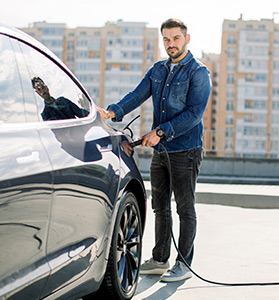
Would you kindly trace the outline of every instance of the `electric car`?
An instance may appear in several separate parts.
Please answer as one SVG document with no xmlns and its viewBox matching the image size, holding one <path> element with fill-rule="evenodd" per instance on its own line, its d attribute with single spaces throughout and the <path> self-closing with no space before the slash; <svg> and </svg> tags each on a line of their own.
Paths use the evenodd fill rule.
<svg viewBox="0 0 279 300">
<path fill-rule="evenodd" d="M 49 50 L 30 36 L 16 29 L 0 24 L 0 139 L 1 143 L 0 158 L 0 299 L 79 299 L 95 299 L 100 293 L 102 298 L 127 300 L 132 298 L 137 286 L 141 256 L 142 237 L 146 211 L 146 193 L 141 176 L 133 158 L 125 150 L 125 144 L 131 141 L 124 133 L 116 130 L 106 123 L 100 116 L 96 106 L 80 82 L 62 62 Z"/>
</svg>

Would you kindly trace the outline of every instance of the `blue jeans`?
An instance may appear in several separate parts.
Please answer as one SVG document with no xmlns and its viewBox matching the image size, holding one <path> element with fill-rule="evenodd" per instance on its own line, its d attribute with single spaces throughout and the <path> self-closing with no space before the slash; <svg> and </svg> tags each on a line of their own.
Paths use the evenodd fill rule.
<svg viewBox="0 0 279 300">
<path fill-rule="evenodd" d="M 179 216 L 180 224 L 180 230 L 178 244 L 179 249 L 187 263 L 191 265 L 193 257 L 194 243 L 196 232 L 195 190 L 197 180 L 202 160 L 202 148 L 195 148 L 190 150 L 179 152 L 173 152 L 169 153 L 171 167 L 172 187 L 176 203 L 177 212 Z M 152 205 L 155 215 L 155 245 L 152 253 L 154 260 L 161 262 L 165 262 L 170 258 L 171 235 L 172 218 L 171 211 L 169 168 L 168 161 L 166 153 L 159 153 L 154 150 L 151 166 Z M 183 261 L 178 254 L 177 260 Z"/>
</svg>

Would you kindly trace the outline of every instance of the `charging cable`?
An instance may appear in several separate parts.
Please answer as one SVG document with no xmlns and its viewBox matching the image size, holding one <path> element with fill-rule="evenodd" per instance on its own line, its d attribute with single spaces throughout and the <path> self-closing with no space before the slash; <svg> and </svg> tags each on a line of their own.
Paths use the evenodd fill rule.
<svg viewBox="0 0 279 300">
<path fill-rule="evenodd" d="M 202 277 L 193 270 L 188 264 L 183 256 L 179 250 L 176 242 L 174 236 L 172 228 L 171 229 L 171 234 L 175 248 L 180 257 L 189 270 L 197 277 L 201 280 L 211 284 L 226 286 L 266 286 L 279 285 L 279 282 L 261 282 L 235 283 L 227 283 L 214 281 L 206 279 Z M 171 164 L 169 156 L 167 151 L 165 147 L 160 143 L 159 144 L 163 149 L 166 155 L 168 162 L 169 169 L 170 187 L 170 195 L 169 195 L 171 198 L 172 190 L 172 183 L 171 168 Z"/>
<path fill-rule="evenodd" d="M 279 282 L 257 282 L 237 283 L 228 283 L 220 282 L 209 280 L 204 278 L 198 274 L 190 267 L 181 253 L 178 248 L 173 232 L 172 227 L 171 228 L 171 236 L 176 250 L 178 254 L 184 263 L 187 267 L 196 277 L 205 282 L 216 285 L 227 286 L 272 286 L 279 285 Z M 166 149 L 162 143 L 158 144 L 162 147 L 167 158 L 169 168 L 170 188 L 170 194 L 169 196 L 171 200 L 172 190 L 172 183 L 171 168 L 171 164 L 170 159 L 168 153 Z M 133 147 L 140 145 L 141 145 L 142 141 L 143 140 L 137 140 L 129 144 Z"/>
</svg>

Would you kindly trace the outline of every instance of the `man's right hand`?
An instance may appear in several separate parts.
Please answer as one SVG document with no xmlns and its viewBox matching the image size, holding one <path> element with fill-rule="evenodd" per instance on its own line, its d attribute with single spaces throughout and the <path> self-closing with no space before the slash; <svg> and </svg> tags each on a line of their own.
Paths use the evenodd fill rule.
<svg viewBox="0 0 279 300">
<path fill-rule="evenodd" d="M 97 107 L 98 110 L 101 115 L 104 119 L 115 118 L 115 113 L 111 110 L 106 110 L 100 107 Z"/>
</svg>

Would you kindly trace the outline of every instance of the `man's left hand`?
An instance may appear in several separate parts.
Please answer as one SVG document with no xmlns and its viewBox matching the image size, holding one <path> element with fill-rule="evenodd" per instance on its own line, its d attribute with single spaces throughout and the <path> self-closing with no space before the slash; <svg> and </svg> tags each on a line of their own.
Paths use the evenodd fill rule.
<svg viewBox="0 0 279 300">
<path fill-rule="evenodd" d="M 146 134 L 142 137 L 143 139 L 142 146 L 147 146 L 145 147 L 153 146 L 157 145 L 160 141 L 160 137 L 157 135 L 156 130 L 155 128 L 154 130 L 153 130 Z"/>
</svg>

